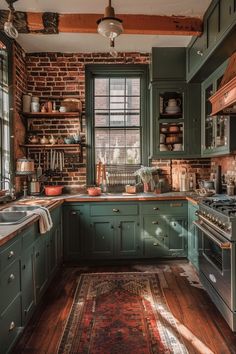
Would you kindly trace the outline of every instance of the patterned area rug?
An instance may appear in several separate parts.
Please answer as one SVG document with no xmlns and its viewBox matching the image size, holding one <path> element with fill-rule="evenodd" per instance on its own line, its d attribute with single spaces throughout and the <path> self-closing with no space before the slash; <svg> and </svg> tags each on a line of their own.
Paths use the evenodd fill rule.
<svg viewBox="0 0 236 354">
<path fill-rule="evenodd" d="M 180 354 L 184 354 L 188 353 L 179 334 L 175 321 L 166 303 L 159 281 L 158 274 L 154 273 L 127 273 L 102 273 L 84 274 L 80 276 L 73 303 L 68 319 L 58 350 L 59 354 L 73 353 L 84 354 L 157 354 L 169 353 Z"/>
</svg>

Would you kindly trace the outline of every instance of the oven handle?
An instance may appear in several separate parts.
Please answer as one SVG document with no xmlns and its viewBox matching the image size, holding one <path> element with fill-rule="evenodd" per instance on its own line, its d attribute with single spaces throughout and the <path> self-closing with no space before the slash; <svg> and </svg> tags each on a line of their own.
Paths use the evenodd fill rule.
<svg viewBox="0 0 236 354">
<path fill-rule="evenodd" d="M 203 232 L 211 239 L 222 249 L 231 249 L 231 243 L 229 242 L 221 242 L 206 229 L 197 221 L 193 221 L 194 225 L 198 228 Z"/>
</svg>

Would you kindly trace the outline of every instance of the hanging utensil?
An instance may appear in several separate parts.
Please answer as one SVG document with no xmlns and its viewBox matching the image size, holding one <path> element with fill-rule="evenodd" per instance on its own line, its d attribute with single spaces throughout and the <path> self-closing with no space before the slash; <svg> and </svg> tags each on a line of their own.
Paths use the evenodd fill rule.
<svg viewBox="0 0 236 354">
<path fill-rule="evenodd" d="M 41 159 L 41 152 L 39 152 L 39 159 L 38 166 L 36 172 L 37 178 L 41 177 L 42 175 Z"/>
</svg>

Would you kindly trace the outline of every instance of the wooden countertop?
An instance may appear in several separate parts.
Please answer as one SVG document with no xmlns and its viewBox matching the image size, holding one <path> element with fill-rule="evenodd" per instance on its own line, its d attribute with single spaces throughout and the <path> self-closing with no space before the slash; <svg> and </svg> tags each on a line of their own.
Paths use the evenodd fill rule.
<svg viewBox="0 0 236 354">
<path fill-rule="evenodd" d="M 0 206 L 0 210 L 7 208 L 14 205 L 40 205 L 46 207 L 50 210 L 52 210 L 65 202 L 67 203 L 80 202 L 95 202 L 136 201 L 157 201 L 180 200 L 187 200 L 197 205 L 201 199 L 197 195 L 178 192 L 171 192 L 167 193 L 160 194 L 148 193 L 139 193 L 134 195 L 120 194 L 103 194 L 100 196 L 92 197 L 87 194 L 77 194 L 73 195 L 65 194 L 60 196 L 52 197 L 38 197 L 22 199 L 9 203 Z M 0 246 L 11 240 L 21 232 L 29 227 L 34 223 L 40 219 L 37 215 L 33 215 L 23 223 L 12 225 L 0 226 Z"/>
</svg>

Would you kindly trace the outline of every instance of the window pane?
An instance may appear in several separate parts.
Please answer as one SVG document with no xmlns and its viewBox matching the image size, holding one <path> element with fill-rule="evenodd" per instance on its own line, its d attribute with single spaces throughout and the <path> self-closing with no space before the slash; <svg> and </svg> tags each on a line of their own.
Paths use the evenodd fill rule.
<svg viewBox="0 0 236 354">
<path fill-rule="evenodd" d="M 140 147 L 140 131 L 138 130 L 129 130 L 128 132 L 127 130 L 126 145 L 128 147 Z"/>
<path fill-rule="evenodd" d="M 126 81 L 126 95 L 131 96 L 140 96 L 140 79 L 138 78 L 127 78 Z"/>
<path fill-rule="evenodd" d="M 134 109 L 139 110 L 140 108 L 140 97 L 132 97 L 128 96 L 130 97 L 126 97 L 126 105 L 125 103 L 126 109 Z"/>
<path fill-rule="evenodd" d="M 100 95 L 108 96 L 109 94 L 109 79 L 107 78 L 95 78 L 95 96 Z"/>
<path fill-rule="evenodd" d="M 111 96 L 110 99 L 110 108 L 111 110 L 116 109 L 124 109 L 125 103 L 125 97 L 119 96 Z"/>
<path fill-rule="evenodd" d="M 109 131 L 107 130 L 96 129 L 95 132 L 95 147 L 109 147 Z"/>
<path fill-rule="evenodd" d="M 95 111 L 95 126 L 109 126 L 109 111 Z"/>
<path fill-rule="evenodd" d="M 140 117 L 139 112 L 135 111 L 127 111 L 126 114 L 126 126 L 139 126 L 140 124 Z"/>
<path fill-rule="evenodd" d="M 110 146 L 113 147 L 125 147 L 126 145 L 126 137 L 125 130 L 110 130 L 110 142 L 111 142 Z"/>
<path fill-rule="evenodd" d="M 131 148 L 127 149 L 127 154 L 126 163 L 129 164 L 139 164 L 141 163 L 140 154 L 140 149 L 138 148 Z"/>
<path fill-rule="evenodd" d="M 122 110 L 120 111 L 111 111 L 110 114 L 110 126 L 124 126 L 125 124 L 125 118 L 124 111 Z"/>
<path fill-rule="evenodd" d="M 125 164 L 126 160 L 126 149 L 124 148 L 111 148 L 110 151 L 110 164 Z"/>
<path fill-rule="evenodd" d="M 125 94 L 125 79 L 123 78 L 111 78 L 110 81 L 110 95 L 113 96 L 124 96 Z"/>
<path fill-rule="evenodd" d="M 109 97 L 95 97 L 95 109 L 104 109 L 108 110 L 109 108 Z"/>
</svg>

